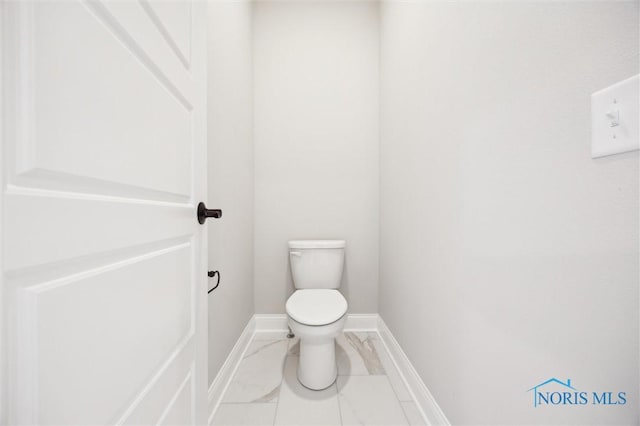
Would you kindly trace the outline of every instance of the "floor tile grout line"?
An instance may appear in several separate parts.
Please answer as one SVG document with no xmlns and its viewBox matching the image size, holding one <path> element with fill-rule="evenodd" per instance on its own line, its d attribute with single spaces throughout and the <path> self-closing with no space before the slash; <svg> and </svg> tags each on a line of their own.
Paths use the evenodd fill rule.
<svg viewBox="0 0 640 426">
<path fill-rule="evenodd" d="M 411 422 L 403 404 L 403 403 L 407 403 L 407 401 L 403 402 L 404 401 L 399 401 L 400 403 L 401 409 L 407 421 L 407 425 L 411 426 Z M 417 405 L 417 403 L 413 401 L 412 402 L 412 403 Z"/>
<path fill-rule="evenodd" d="M 388 374 L 385 374 L 390 385 L 399 403 L 406 402 L 411 402 L 418 403 L 414 399 L 406 385 L 402 379 L 401 383 L 411 398 L 410 400 L 404 400 L 400 399 L 398 393 L 396 389 L 391 382 L 390 378 L 389 378 Z M 380 340 L 382 344 L 382 350 L 384 350 L 392 365 L 391 366 L 398 376 L 401 374 L 396 367 L 393 361 L 393 358 L 391 354 L 388 350 L 386 346 L 382 341 L 382 337 L 380 336 L 379 332 L 375 332 Z M 386 368 L 384 373 L 388 373 L 386 370 Z"/>
<path fill-rule="evenodd" d="M 385 367 L 385 376 L 395 396 L 397 401 L 401 404 L 402 401 L 401 401 L 395 388 L 391 382 L 389 378 L 388 373 Z M 382 348 L 385 352 L 388 358 L 391 359 L 391 354 L 389 353 L 384 345 L 382 345 Z M 381 339 L 380 333 L 376 332 L 378 339 Z M 392 367 L 395 371 L 395 365 L 392 365 Z M 395 372 L 398 373 L 398 371 Z"/>
<path fill-rule="evenodd" d="M 230 376 L 226 384 L 222 388 L 220 396 L 216 402 L 212 411 L 207 419 L 207 426 L 211 424 L 215 418 L 216 413 L 220 406 L 223 404 L 230 385 L 234 378 L 237 374 L 241 363 L 249 347 L 255 336 L 256 332 L 254 327 L 251 333 L 251 338 L 250 336 L 249 341 L 240 353 L 240 357 L 238 362 L 233 368 Z"/>
<path fill-rule="evenodd" d="M 273 404 L 269 400 L 265 401 L 254 400 L 246 401 L 229 401 L 225 402 L 224 400 L 226 397 L 229 390 L 228 386 L 235 381 L 243 363 L 250 357 L 246 357 L 245 355 L 253 343 L 260 342 L 262 343 L 261 349 L 269 346 L 274 343 L 282 343 L 284 339 L 262 340 L 263 339 L 255 340 L 252 336 L 243 352 L 243 355 L 240 360 L 233 374 L 229 380 L 227 386 L 223 392 L 220 400 L 219 405 L 225 403 L 234 403 L 257 404 Z M 278 396 L 279 394 L 279 388 L 278 390 Z M 285 355 L 286 357 L 286 350 Z"/>
<path fill-rule="evenodd" d="M 386 377 L 393 391 L 397 401 L 401 403 L 404 402 L 414 402 L 416 401 L 412 398 L 409 400 L 402 400 L 398 395 L 398 393 L 392 383 L 388 375 L 387 374 L 383 375 Z M 403 387 L 407 388 L 406 387 L 403 383 Z M 407 391 L 408 393 L 408 388 Z"/>
<path fill-rule="evenodd" d="M 393 397 L 390 399 L 386 397 L 386 400 L 394 401 L 396 402 L 402 414 L 402 418 L 406 421 L 406 425 L 409 426 L 411 425 L 408 414 L 406 412 L 403 405 L 405 403 L 412 403 L 417 405 L 417 402 L 415 400 L 407 401 L 403 401 L 399 400 L 388 377 L 385 375 L 367 375 L 369 376 L 362 375 L 357 376 L 351 376 L 361 378 L 367 377 L 372 378 L 376 378 L 384 376 L 386 379 L 386 383 L 389 389 L 391 389 Z M 348 376 L 342 376 L 345 377 L 350 377 Z M 426 424 L 429 425 L 428 421 Z M 393 398 L 395 396 L 395 400 Z"/>
<path fill-rule="evenodd" d="M 387 376 L 385 376 L 389 385 L 393 391 L 396 397 L 396 401 L 397 401 L 406 420 L 408 425 L 412 424 L 411 423 L 405 410 L 403 404 L 403 401 L 399 400 L 399 399 L 396 392 Z M 415 401 L 411 401 L 411 402 L 415 404 Z M 404 401 L 404 402 L 408 402 L 409 401 Z"/>
<path fill-rule="evenodd" d="M 359 377 L 378 376 L 385 376 L 388 374 L 338 374 L 337 377 Z"/>
<path fill-rule="evenodd" d="M 284 359 L 283 360 L 281 372 L 282 372 L 278 392 L 278 397 L 276 403 L 276 409 L 274 410 L 274 414 L 273 418 L 272 425 L 275 426 L 276 421 L 281 400 L 282 387 L 284 383 L 285 370 L 288 357 L 289 357 L 290 344 L 289 340 L 287 342 Z M 286 341 L 290 339 L 285 339 Z"/>
<path fill-rule="evenodd" d="M 284 340 L 288 342 L 287 343 L 281 368 L 281 378 L 278 388 L 277 399 L 274 401 L 254 402 L 256 401 L 238 402 L 232 402 L 224 403 L 220 401 L 219 405 L 227 404 L 230 405 L 255 404 L 266 406 L 270 406 L 275 403 L 275 408 L 271 425 L 275 426 L 279 412 L 282 408 L 280 407 L 282 391 L 282 387 L 285 381 L 285 372 L 286 364 L 290 358 L 296 356 L 289 353 L 292 345 L 296 339 L 284 339 L 280 338 L 268 339 L 262 339 L 256 338 L 259 332 L 254 332 L 244 352 L 248 351 L 249 346 L 255 342 L 266 340 L 271 341 L 267 346 L 273 343 Z M 353 374 L 343 375 L 337 374 L 334 384 L 336 391 L 336 400 L 340 425 L 344 426 L 344 422 L 342 414 L 342 404 L 340 400 L 340 393 L 338 383 L 339 377 L 345 377 L 346 381 L 350 377 L 386 376 L 385 380 L 391 389 L 402 412 L 403 417 L 410 425 L 410 420 L 403 404 L 408 403 L 418 404 L 411 394 L 410 399 L 405 401 L 400 399 L 398 392 L 390 379 L 388 372 L 385 367 L 385 374 Z M 367 338 L 372 338 L 377 340 L 382 343 L 381 348 L 384 352 L 388 360 L 394 361 L 387 347 L 383 342 L 382 337 L 378 331 L 370 331 L 366 333 Z M 393 362 L 391 367 L 396 374 L 400 374 Z M 230 380 L 232 382 L 237 373 L 237 370 Z M 401 385 L 406 388 L 406 383 L 398 383 Z M 223 400 L 225 395 L 220 396 Z"/>
<path fill-rule="evenodd" d="M 393 391 L 405 417 L 407 421 L 407 424 L 411 425 L 411 422 L 405 410 L 403 403 L 413 403 L 417 408 L 418 403 L 408 386 L 403 379 L 402 382 L 402 386 L 406 389 L 408 393 L 411 398 L 409 401 L 404 401 L 400 399 L 396 390 L 388 376 L 388 374 L 385 374 L 388 382 Z M 397 374 L 401 375 L 401 372 L 397 368 L 393 361 L 393 357 L 390 352 L 378 330 L 374 333 L 376 333 L 382 345 L 382 348 L 392 362 L 392 367 L 396 372 Z M 421 414 L 422 419 L 427 425 L 431 423 Z"/>
<path fill-rule="evenodd" d="M 220 403 L 220 405 L 273 405 L 277 404 L 277 401 L 271 402 L 262 402 L 248 401 L 246 402 L 228 402 Z"/>
<path fill-rule="evenodd" d="M 341 405 L 340 400 L 340 392 L 338 386 L 338 378 L 341 376 L 337 376 L 336 379 L 335 383 L 336 391 L 336 399 L 338 407 L 338 412 L 341 426 L 344 426 L 344 422 L 343 422 Z"/>
</svg>

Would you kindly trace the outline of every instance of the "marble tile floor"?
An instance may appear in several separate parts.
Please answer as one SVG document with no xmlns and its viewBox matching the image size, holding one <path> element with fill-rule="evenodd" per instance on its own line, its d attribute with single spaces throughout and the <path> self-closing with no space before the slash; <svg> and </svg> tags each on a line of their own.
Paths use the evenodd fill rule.
<svg viewBox="0 0 640 426">
<path fill-rule="evenodd" d="M 299 351 L 298 338 L 286 339 L 284 333 L 280 335 L 256 333 L 251 342 L 214 415 L 213 425 L 224 426 L 249 425 L 294 425 L 298 426 L 317 425 L 321 426 L 342 425 L 371 425 L 390 426 L 426 424 L 377 333 L 344 332 L 336 340 L 336 355 L 339 376 L 333 385 L 323 391 L 312 391 L 302 386 L 297 380 L 296 373 Z"/>
</svg>

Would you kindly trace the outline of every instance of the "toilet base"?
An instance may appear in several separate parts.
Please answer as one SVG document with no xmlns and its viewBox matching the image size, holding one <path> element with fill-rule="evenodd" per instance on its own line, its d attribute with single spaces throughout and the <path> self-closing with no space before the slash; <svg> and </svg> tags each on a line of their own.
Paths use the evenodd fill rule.
<svg viewBox="0 0 640 426">
<path fill-rule="evenodd" d="M 300 350 L 297 374 L 298 379 L 301 384 L 306 387 L 313 390 L 322 390 L 332 385 L 335 381 L 337 377 L 337 369 L 335 351 L 335 338 L 342 332 L 346 320 L 346 316 L 344 316 L 336 322 L 326 325 L 320 326 L 308 326 L 297 322 L 289 318 L 289 325 L 300 340 Z"/>
<path fill-rule="evenodd" d="M 320 344 L 304 344 L 302 338 L 300 341 L 300 352 L 297 373 L 298 379 L 303 386 L 313 390 L 320 390 L 325 389 L 333 384 L 337 377 L 337 370 L 335 354 L 335 337 L 331 341 Z"/>
</svg>

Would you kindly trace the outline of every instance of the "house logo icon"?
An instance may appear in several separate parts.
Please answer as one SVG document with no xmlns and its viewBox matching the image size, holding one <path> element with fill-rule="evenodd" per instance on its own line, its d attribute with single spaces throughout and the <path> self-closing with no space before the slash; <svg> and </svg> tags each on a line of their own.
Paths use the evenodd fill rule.
<svg viewBox="0 0 640 426">
<path fill-rule="evenodd" d="M 538 406 L 540 401 L 545 403 L 549 403 L 550 397 L 555 394 L 559 394 L 561 399 L 566 394 L 572 395 L 572 391 L 578 392 L 571 384 L 571 379 L 567 379 L 566 383 L 556 378 L 551 378 L 527 390 L 527 392 L 533 391 L 534 403 L 534 407 Z M 550 394 L 548 392 L 544 393 L 539 392 L 538 389 L 552 383 L 560 384 L 568 392 L 554 392 Z M 545 398 L 546 395 L 549 398 Z"/>
<path fill-rule="evenodd" d="M 592 392 L 580 391 L 573 386 L 569 378 L 565 382 L 553 377 L 527 390 L 527 392 L 533 392 L 533 404 L 534 408 L 541 406 L 581 406 L 589 404 L 596 405 L 625 405 L 627 402 L 627 396 L 625 391 L 619 392 L 608 391 Z"/>
</svg>

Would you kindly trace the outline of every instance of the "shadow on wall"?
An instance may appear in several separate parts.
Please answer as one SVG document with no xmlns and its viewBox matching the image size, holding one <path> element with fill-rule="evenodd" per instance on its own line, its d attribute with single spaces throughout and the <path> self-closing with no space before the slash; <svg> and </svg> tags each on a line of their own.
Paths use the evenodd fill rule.
<svg viewBox="0 0 640 426">
<path fill-rule="evenodd" d="M 611 156 L 592 159 L 592 164 L 596 167 L 606 167 L 613 163 L 620 163 L 629 161 L 630 158 L 639 158 L 640 154 L 639 150 L 634 152 L 630 152 Z"/>
<path fill-rule="evenodd" d="M 345 250 L 345 257 L 341 284 L 340 291 L 347 301 L 348 305 L 350 300 L 349 293 L 349 277 L 348 258 L 346 254 L 346 248 Z M 349 311 L 349 308 L 346 310 Z"/>
<path fill-rule="evenodd" d="M 295 290 L 295 287 L 293 283 L 291 264 L 289 253 L 288 243 L 287 245 L 286 254 L 286 259 L 287 259 L 286 263 L 287 273 L 286 271 L 287 289 L 287 293 L 285 296 L 285 303 L 288 298 L 292 295 Z"/>
</svg>

